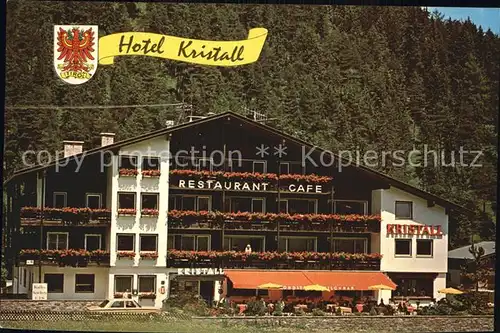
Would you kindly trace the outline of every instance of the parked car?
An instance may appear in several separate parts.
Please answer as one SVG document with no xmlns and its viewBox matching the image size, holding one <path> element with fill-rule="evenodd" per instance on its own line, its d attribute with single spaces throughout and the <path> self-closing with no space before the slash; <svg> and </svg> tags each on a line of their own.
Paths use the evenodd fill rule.
<svg viewBox="0 0 500 333">
<path fill-rule="evenodd" d="M 97 306 L 91 306 L 86 309 L 90 311 L 101 312 L 112 312 L 141 313 L 158 313 L 162 310 L 157 308 L 151 307 L 145 307 L 140 305 L 137 301 L 130 299 L 110 299 L 104 301 Z"/>
</svg>

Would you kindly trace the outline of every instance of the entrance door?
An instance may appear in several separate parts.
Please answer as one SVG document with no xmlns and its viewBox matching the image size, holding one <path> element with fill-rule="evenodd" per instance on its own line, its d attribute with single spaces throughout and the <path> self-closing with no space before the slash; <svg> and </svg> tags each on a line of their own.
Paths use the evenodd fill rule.
<svg viewBox="0 0 500 333">
<path fill-rule="evenodd" d="M 200 287 L 199 292 L 201 297 L 210 305 L 212 304 L 213 297 L 214 293 L 214 281 L 200 281 Z"/>
</svg>

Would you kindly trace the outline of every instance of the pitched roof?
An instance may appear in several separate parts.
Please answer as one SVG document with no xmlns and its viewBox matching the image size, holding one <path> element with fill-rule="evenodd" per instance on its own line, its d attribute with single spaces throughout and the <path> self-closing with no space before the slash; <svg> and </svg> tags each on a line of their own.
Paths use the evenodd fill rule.
<svg viewBox="0 0 500 333">
<path fill-rule="evenodd" d="M 66 161 L 71 159 L 78 158 L 84 154 L 87 156 L 95 154 L 105 150 L 113 150 L 125 146 L 164 135 L 168 135 L 177 131 L 201 124 L 215 121 L 226 117 L 230 118 L 232 117 L 279 136 L 281 136 L 297 144 L 305 146 L 310 148 L 314 147 L 318 152 L 331 152 L 313 145 L 300 139 L 287 134 L 267 125 L 253 121 L 248 118 L 231 111 L 226 112 L 210 116 L 190 122 L 181 124 L 167 128 L 160 129 L 131 138 L 113 143 L 113 144 L 88 150 L 76 155 L 64 158 L 58 159 L 48 164 L 36 166 L 19 170 L 12 175 L 6 182 L 6 184 L 21 175 L 45 169 L 66 160 L 63 165 L 66 165 Z M 426 199 L 444 207 L 458 210 L 467 213 L 472 213 L 468 209 L 445 199 L 398 180 L 368 167 L 360 165 L 352 166 L 385 181 L 390 185 L 415 195 Z M 334 158 L 344 162 L 350 162 L 345 158 L 334 154 Z"/>
<path fill-rule="evenodd" d="M 449 251 L 448 254 L 448 258 L 457 259 L 473 259 L 473 255 L 469 252 L 470 245 L 468 245 Z M 481 247 L 485 250 L 484 256 L 488 255 L 495 254 L 495 242 L 493 241 L 485 241 L 474 244 L 475 248 Z"/>
</svg>

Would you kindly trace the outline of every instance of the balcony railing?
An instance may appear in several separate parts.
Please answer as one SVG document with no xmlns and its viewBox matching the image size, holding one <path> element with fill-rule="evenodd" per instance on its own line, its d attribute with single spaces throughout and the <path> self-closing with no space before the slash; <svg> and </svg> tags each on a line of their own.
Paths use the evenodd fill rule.
<svg viewBox="0 0 500 333">
<path fill-rule="evenodd" d="M 333 270 L 379 270 L 382 255 L 377 253 L 364 254 L 360 253 L 330 253 L 308 252 L 254 252 L 248 255 L 244 252 L 228 251 L 191 251 L 169 250 L 168 255 L 167 266 L 177 268 L 249 268 L 272 269 L 304 269 Z"/>
<path fill-rule="evenodd" d="M 69 249 L 65 250 L 41 250 L 41 256 L 42 264 L 51 265 L 79 267 L 86 267 L 90 264 L 103 265 L 109 265 L 109 261 L 110 255 L 108 251 L 100 250 L 88 251 L 80 249 Z M 40 250 L 36 249 L 24 249 L 19 252 L 19 260 L 22 261 L 31 260 L 38 261 L 40 258 Z"/>
<path fill-rule="evenodd" d="M 22 224 L 27 225 L 32 224 L 37 225 L 43 215 L 44 222 L 48 222 L 50 224 L 75 225 L 106 225 L 110 223 L 111 219 L 111 211 L 107 209 L 74 208 L 70 207 L 58 208 L 45 207 L 43 210 L 43 214 L 41 208 L 35 207 L 22 207 L 20 215 Z"/>
<path fill-rule="evenodd" d="M 198 228 L 221 229 L 224 223 L 224 230 L 247 230 L 276 231 L 278 222 L 280 223 L 280 230 L 290 231 L 347 232 L 380 232 L 380 225 L 381 219 L 379 215 L 361 215 L 353 214 L 349 215 L 327 214 L 295 214 L 253 213 L 246 212 L 230 213 L 226 213 L 203 211 L 188 211 L 172 210 L 168 212 L 168 225 L 170 229 Z"/>
</svg>

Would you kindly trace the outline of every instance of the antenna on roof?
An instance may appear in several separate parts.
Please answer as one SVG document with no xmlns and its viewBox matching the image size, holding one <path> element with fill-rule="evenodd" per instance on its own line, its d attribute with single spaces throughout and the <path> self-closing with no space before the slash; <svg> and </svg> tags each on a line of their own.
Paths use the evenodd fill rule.
<svg viewBox="0 0 500 333">
<path fill-rule="evenodd" d="M 244 112 L 245 116 L 251 119 L 256 122 L 260 123 L 264 123 L 275 120 L 277 118 L 268 118 L 268 116 L 262 113 L 260 113 L 254 110 L 250 109 L 245 106 L 244 108 Z"/>
</svg>

